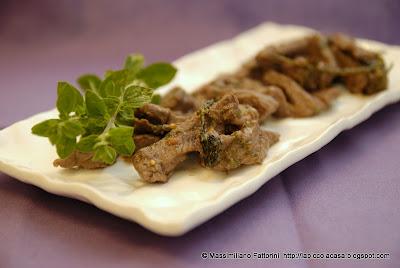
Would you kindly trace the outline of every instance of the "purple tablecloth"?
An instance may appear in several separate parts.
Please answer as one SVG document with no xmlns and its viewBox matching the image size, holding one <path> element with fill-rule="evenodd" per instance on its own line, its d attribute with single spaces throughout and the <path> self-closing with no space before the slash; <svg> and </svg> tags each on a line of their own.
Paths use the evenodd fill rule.
<svg viewBox="0 0 400 268">
<path fill-rule="evenodd" d="M 269 182 L 253 195 L 182 237 L 174 238 L 160 237 L 131 222 L 120 219 L 82 202 L 53 195 L 0 174 L 0 267 L 177 267 L 234 266 L 253 265 L 257 267 L 370 267 L 400 267 L 400 105 L 396 104 L 382 110 L 360 125 L 339 135 L 336 139 L 322 149 L 291 167 Z M 171 60 L 217 41 L 229 38 L 266 20 L 310 26 L 323 31 L 339 31 L 394 44 L 400 44 L 399 26 L 400 0 L 357 1 L 343 0 L 321 1 L 316 0 L 296 1 L 285 0 L 267 1 L 70 1 L 2 1 L 0 8 L 0 126 L 4 127 L 18 120 L 54 106 L 56 80 L 72 81 L 83 72 L 100 72 L 119 66 L 126 54 L 137 51 L 144 53 L 148 60 Z M 283 252 L 341 252 L 362 253 L 369 252 L 390 253 L 390 259 L 368 260 L 283 260 Z M 281 260 L 205 260 L 201 258 L 201 252 L 281 252 Z M 41 152 L 26 152 L 33 155 Z"/>
</svg>

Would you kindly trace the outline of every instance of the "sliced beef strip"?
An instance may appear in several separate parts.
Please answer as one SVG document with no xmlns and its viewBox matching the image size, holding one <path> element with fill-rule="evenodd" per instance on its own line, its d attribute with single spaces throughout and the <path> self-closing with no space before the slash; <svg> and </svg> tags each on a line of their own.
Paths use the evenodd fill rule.
<svg viewBox="0 0 400 268">
<path fill-rule="evenodd" d="M 259 117 L 258 119 L 260 123 L 264 122 L 268 118 L 277 111 L 279 104 L 272 96 L 266 95 L 255 91 L 247 90 L 236 90 L 231 93 L 238 98 L 239 103 L 244 105 L 248 105 L 252 107 L 257 110 Z"/>
<path fill-rule="evenodd" d="M 241 105 L 236 97 L 231 94 L 227 94 L 220 100 L 216 102 L 212 101 L 207 102 L 199 111 L 190 118 L 180 124 L 161 140 L 138 151 L 133 157 L 133 165 L 143 180 L 150 182 L 166 182 L 171 175 L 176 166 L 186 158 L 189 153 L 195 152 L 199 153 L 203 165 L 207 167 L 222 170 L 229 170 L 237 167 L 241 165 L 247 165 L 259 163 L 264 159 L 268 147 L 277 141 L 277 135 L 260 129 L 258 122 L 258 113 L 255 109 L 248 105 Z M 239 143 L 246 144 L 245 148 L 235 156 L 229 154 L 233 154 L 235 149 L 239 150 Z M 229 153 L 224 151 L 229 149 Z"/>
<path fill-rule="evenodd" d="M 201 87 L 192 94 L 197 99 L 202 99 L 203 101 L 219 97 L 227 93 L 227 88 L 231 91 L 236 90 L 250 90 L 255 91 L 263 94 L 267 87 L 260 82 L 246 77 L 240 77 L 236 75 L 221 75 L 211 82 Z"/>
<path fill-rule="evenodd" d="M 366 73 L 357 73 L 359 74 L 354 74 L 346 76 L 343 76 L 342 79 L 345 85 L 350 92 L 355 93 L 362 93 L 365 87 L 367 86 L 368 82 L 368 74 Z M 334 48 L 333 50 L 338 61 L 341 67 L 350 68 L 363 66 L 360 63 L 351 57 Z"/>
<path fill-rule="evenodd" d="M 65 159 L 55 159 L 53 163 L 54 167 L 71 168 L 95 169 L 103 168 L 108 166 L 107 164 L 100 162 L 96 162 L 92 160 L 93 154 L 94 153 L 87 153 L 76 151 L 75 151 Z"/>
<path fill-rule="evenodd" d="M 150 122 L 154 124 L 166 124 L 170 121 L 171 113 L 170 109 L 162 107 L 162 106 L 150 103 L 146 103 L 140 108 L 135 111 L 135 116 L 138 118 L 144 118 L 148 120 Z"/>
<path fill-rule="evenodd" d="M 266 156 L 268 148 L 278 141 L 279 135 L 273 132 L 262 130 L 258 123 L 258 113 L 252 106 L 239 104 L 237 97 L 234 94 L 226 96 L 216 103 L 208 108 L 203 108 L 200 114 L 201 128 L 201 136 L 200 140 L 202 147 L 200 154 L 201 162 L 203 166 L 217 170 L 228 171 L 244 165 L 260 164 Z M 226 132 L 226 126 L 233 126 L 237 128 L 232 131 Z"/>
<path fill-rule="evenodd" d="M 195 97 L 203 102 L 212 99 L 216 100 L 220 99 L 225 95 L 229 93 L 235 95 L 238 99 L 240 104 L 248 104 L 257 110 L 259 114 L 259 121 L 263 122 L 278 109 L 278 102 L 271 96 L 265 93 L 269 90 L 268 87 L 257 81 L 251 79 L 225 75 L 216 79 L 193 93 Z"/>
<path fill-rule="evenodd" d="M 313 93 L 312 95 L 322 101 L 325 105 L 325 109 L 327 109 L 329 107 L 333 100 L 334 100 L 340 95 L 341 91 L 343 88 L 343 86 L 339 85 L 333 85 L 331 87 L 319 90 L 318 91 Z"/>
<path fill-rule="evenodd" d="M 200 142 L 198 132 L 199 123 L 198 122 L 198 118 L 195 114 L 193 117 L 180 124 L 165 137 L 159 141 L 147 147 L 141 149 L 133 155 L 132 161 L 135 168 L 143 180 L 150 182 L 166 182 L 178 164 L 185 160 L 188 153 L 198 151 L 200 147 Z"/>
<path fill-rule="evenodd" d="M 180 112 L 184 114 L 188 113 L 192 113 L 198 110 L 198 109 L 200 105 L 199 101 L 197 100 L 180 87 L 176 87 L 172 89 L 162 97 L 160 105 L 163 107 L 169 108 L 170 110 Z"/>
<path fill-rule="evenodd" d="M 162 137 L 174 128 L 176 127 L 176 124 L 185 120 L 186 120 L 187 116 L 175 113 L 169 109 L 155 104 L 147 103 L 136 111 L 135 114 L 136 117 L 134 123 L 135 130 L 135 134 L 148 134 Z"/>
<path fill-rule="evenodd" d="M 177 112 L 170 109 L 157 104 L 147 103 L 140 108 L 135 112 L 135 116 L 139 119 L 145 119 L 149 121 L 150 123 L 155 124 L 159 124 L 157 125 L 176 123 L 181 122 L 187 119 L 187 115 L 181 113 L 177 113 Z"/>
<path fill-rule="evenodd" d="M 383 59 L 380 54 L 366 50 L 358 46 L 353 38 L 347 36 L 342 34 L 336 34 L 329 37 L 329 45 L 342 71 L 339 70 L 338 75 L 344 82 L 349 91 L 353 93 L 372 94 L 383 90 L 387 88 L 387 70 Z M 345 71 L 346 69 L 351 71 Z"/>
<path fill-rule="evenodd" d="M 332 74 L 320 71 L 319 68 L 324 67 L 328 67 L 332 68 L 337 67 L 335 58 L 329 48 L 327 39 L 323 36 L 315 34 L 307 37 L 282 44 L 278 46 L 268 46 L 258 53 L 256 57 L 243 66 L 241 71 L 239 71 L 239 75 L 243 75 L 247 73 L 247 76 L 256 79 L 261 80 L 264 73 L 269 70 L 274 70 L 284 74 L 292 78 L 304 88 L 308 91 L 315 91 L 329 86 L 335 77 Z"/>
<path fill-rule="evenodd" d="M 293 117 L 306 117 L 311 116 L 317 114 L 328 107 L 326 103 L 317 96 L 315 96 L 304 90 L 299 84 L 289 77 L 275 71 L 269 71 L 264 74 L 263 78 L 266 83 L 277 86 L 283 90 L 285 97 L 282 104 L 279 107 L 277 114 L 277 116 L 282 117 L 292 116 Z M 337 91 L 333 89 L 331 90 Z"/>
<path fill-rule="evenodd" d="M 347 54 L 348 54 L 366 64 L 367 64 L 379 57 L 379 53 L 378 53 L 364 49 L 356 44 L 356 40 L 353 38 L 344 34 L 338 33 L 336 34 L 331 35 L 327 38 L 329 39 L 329 44 L 331 47 L 335 47 Z"/>
<path fill-rule="evenodd" d="M 104 168 L 110 165 L 100 162 L 92 161 L 93 153 L 86 153 L 78 151 L 75 151 L 65 159 L 57 159 L 53 161 L 53 167 L 71 168 L 94 169 Z M 160 140 L 162 138 L 154 135 L 144 134 L 134 135 L 135 148 L 135 152 L 136 151 L 142 148 L 150 145 Z"/>
<path fill-rule="evenodd" d="M 175 127 L 176 127 L 176 124 L 172 123 L 173 124 L 153 124 L 147 119 L 135 119 L 134 125 L 134 129 L 135 135 L 138 134 L 153 134 L 151 135 L 161 136 L 161 137 L 165 135 L 169 132 Z"/>
<path fill-rule="evenodd" d="M 135 151 L 137 151 L 154 143 L 160 140 L 162 138 L 159 136 L 148 134 L 138 134 L 133 137 L 135 145 Z"/>
</svg>

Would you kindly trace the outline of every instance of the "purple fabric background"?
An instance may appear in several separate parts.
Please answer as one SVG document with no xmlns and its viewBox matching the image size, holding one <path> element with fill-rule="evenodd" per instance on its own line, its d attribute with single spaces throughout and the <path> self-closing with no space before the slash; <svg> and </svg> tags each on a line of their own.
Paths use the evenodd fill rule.
<svg viewBox="0 0 400 268">
<path fill-rule="evenodd" d="M 200 267 L 213 266 L 296 267 L 400 267 L 400 169 L 399 165 L 400 141 L 400 105 L 396 104 L 384 109 L 353 129 L 343 133 L 322 149 L 284 171 L 254 194 L 186 235 L 176 238 L 160 237 L 135 224 L 118 218 L 85 203 L 49 194 L 35 187 L 24 184 L 0 173 L 0 267 L 158 267 Z M 0 6 L 0 126 L 4 127 L 16 121 L 54 106 L 56 80 L 72 81 L 83 72 L 100 72 L 119 66 L 127 53 L 143 52 L 149 61 L 171 60 L 217 41 L 229 38 L 264 21 L 307 25 L 323 31 L 340 31 L 393 44 L 400 44 L 399 25 L 400 0 L 357 1 L 343 0 L 321 1 L 316 0 L 236 1 L 99 1 L 62 0 L 22 1 L 2 0 Z M 323 260 L 272 261 L 264 260 L 226 261 L 202 260 L 200 255 L 202 251 L 357 252 L 374 251 L 391 253 L 390 260 L 357 261 Z"/>
</svg>

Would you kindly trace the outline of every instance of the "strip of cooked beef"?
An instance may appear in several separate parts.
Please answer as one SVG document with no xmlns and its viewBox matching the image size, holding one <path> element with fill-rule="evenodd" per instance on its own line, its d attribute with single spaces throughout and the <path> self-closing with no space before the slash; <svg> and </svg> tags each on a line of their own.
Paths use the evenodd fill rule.
<svg viewBox="0 0 400 268">
<path fill-rule="evenodd" d="M 165 182 L 179 163 L 185 159 L 189 153 L 195 152 L 199 153 L 203 165 L 210 168 L 221 170 L 228 170 L 239 167 L 241 165 L 249 165 L 259 163 L 265 158 L 267 150 L 278 138 L 277 134 L 260 129 L 258 122 L 258 113 L 255 109 L 248 105 L 239 104 L 238 98 L 235 95 L 229 94 L 216 102 L 212 101 L 207 102 L 198 112 L 185 121 L 179 124 L 161 140 L 138 151 L 133 157 L 133 165 L 143 180 L 150 182 Z"/>
<path fill-rule="evenodd" d="M 271 70 L 264 74 L 263 79 L 265 83 L 277 86 L 283 90 L 285 97 L 282 104 L 278 108 L 277 116 L 282 117 L 292 116 L 293 117 L 305 117 L 314 115 L 328 108 L 328 104 L 325 102 L 336 96 L 340 92 L 335 88 L 329 89 L 328 93 L 329 98 L 323 98 L 321 99 L 320 95 L 315 95 L 311 94 L 303 89 L 298 83 L 289 77 L 280 73 Z M 325 94 L 321 95 L 324 96 Z"/>
<path fill-rule="evenodd" d="M 232 94 L 224 96 L 220 101 L 207 105 L 199 112 L 201 125 L 200 141 L 203 149 L 199 151 L 202 165 L 211 169 L 226 171 L 234 169 L 244 165 L 260 164 L 266 156 L 268 148 L 278 141 L 279 135 L 273 132 L 262 130 L 258 122 L 258 113 L 252 106 L 240 104 L 236 96 Z"/>
<path fill-rule="evenodd" d="M 140 108 L 135 111 L 135 117 L 140 118 L 144 118 L 148 120 L 150 122 L 154 124 L 166 124 L 168 123 L 170 119 L 171 113 L 170 109 L 165 108 L 159 105 L 154 104 L 150 103 L 146 103 Z"/>
<path fill-rule="evenodd" d="M 316 91 L 317 92 L 312 93 L 312 95 L 322 101 L 325 105 L 324 109 L 330 108 L 329 107 L 333 100 L 335 100 L 340 94 L 340 92 L 345 88 L 341 85 L 339 84 L 335 84 L 330 87 Z"/>
<path fill-rule="evenodd" d="M 198 100 L 189 94 L 184 90 L 180 87 L 175 87 L 166 93 L 162 98 L 160 104 L 163 107 L 169 108 L 171 110 L 180 112 L 184 114 L 196 112 L 200 106 L 200 104 Z"/>
<path fill-rule="evenodd" d="M 203 101 L 215 98 L 216 94 L 219 97 L 227 93 L 226 89 L 235 90 L 250 90 L 255 91 L 261 93 L 265 93 L 268 87 L 264 85 L 260 82 L 246 77 L 240 77 L 236 75 L 221 75 L 209 83 L 201 87 L 192 94 L 196 99 L 202 99 Z"/>
<path fill-rule="evenodd" d="M 279 104 L 272 96 L 266 95 L 255 91 L 247 90 L 236 90 L 231 93 L 238 98 L 240 104 L 252 106 L 257 111 L 259 116 L 258 119 L 260 123 L 264 122 L 268 118 L 277 111 Z"/>
<path fill-rule="evenodd" d="M 356 45 L 356 43 L 354 39 L 342 34 L 336 34 L 329 37 L 330 44 L 330 48 L 333 52 L 340 68 L 337 72 L 337 75 L 341 78 L 348 89 L 353 93 L 372 94 L 383 90 L 387 88 L 387 70 L 383 59 L 380 54 L 366 50 Z"/>
<path fill-rule="evenodd" d="M 162 137 L 150 134 L 136 134 L 138 135 L 134 135 L 133 140 L 134 138 L 135 147 L 135 151 L 137 151 L 142 148 L 149 146 L 154 143 L 160 140 L 161 138 Z"/>
<path fill-rule="evenodd" d="M 242 76 L 247 76 L 255 79 L 262 80 L 262 76 L 266 71 L 273 70 L 277 71 L 286 75 L 293 79 L 304 88 L 309 91 L 314 91 L 328 87 L 332 82 L 334 78 L 332 74 L 320 71 L 319 68 L 328 67 L 332 68 L 337 67 L 337 63 L 333 54 L 330 50 L 328 44 L 328 40 L 323 36 L 317 34 L 308 36 L 304 38 L 285 43 L 278 46 L 268 46 L 258 53 L 255 58 L 243 66 L 238 74 Z"/>
<path fill-rule="evenodd" d="M 169 109 L 155 104 L 148 103 L 143 106 L 135 111 L 135 117 L 136 117 L 134 121 L 135 135 L 142 134 L 146 134 L 161 137 L 165 136 L 168 132 L 175 128 L 177 123 L 184 121 L 188 117 L 181 114 L 177 114 Z"/>
<path fill-rule="evenodd" d="M 177 113 L 173 110 L 169 108 L 163 107 L 163 106 L 150 103 L 146 103 L 140 108 L 136 110 L 135 114 L 136 118 L 141 119 L 145 119 L 149 121 L 150 123 L 155 124 L 168 124 L 180 122 L 184 121 L 188 117 L 183 114 L 179 113 Z"/>
<path fill-rule="evenodd" d="M 95 169 L 107 167 L 108 165 L 102 162 L 96 162 L 92 160 L 93 154 L 94 153 L 86 153 L 78 151 L 74 151 L 74 152 L 70 154 L 67 158 L 63 159 L 56 159 L 53 163 L 54 167 L 71 168 L 72 168 Z"/>
<path fill-rule="evenodd" d="M 140 134 L 149 134 L 158 136 L 162 137 L 163 136 L 173 129 L 173 128 L 177 125 L 173 123 L 171 124 L 155 124 L 151 123 L 148 119 L 135 119 L 134 124 L 134 129 L 135 135 Z"/>
<path fill-rule="evenodd" d="M 271 89 L 259 82 L 248 78 L 240 78 L 233 76 L 224 75 L 217 78 L 210 83 L 203 86 L 194 92 L 192 95 L 203 103 L 208 100 L 212 99 L 217 100 L 221 98 L 228 93 L 235 95 L 238 99 L 240 104 L 246 104 L 251 106 L 257 110 L 259 114 L 259 121 L 263 122 L 278 109 L 278 103 L 273 97 L 266 93 Z"/>
<path fill-rule="evenodd" d="M 148 182 L 166 182 L 178 164 L 185 160 L 188 153 L 198 151 L 200 147 L 200 141 L 198 133 L 198 129 L 199 125 L 198 121 L 198 117 L 194 115 L 179 125 L 161 140 L 147 147 L 141 149 L 134 154 L 132 158 L 133 165 L 142 179 Z"/>
</svg>

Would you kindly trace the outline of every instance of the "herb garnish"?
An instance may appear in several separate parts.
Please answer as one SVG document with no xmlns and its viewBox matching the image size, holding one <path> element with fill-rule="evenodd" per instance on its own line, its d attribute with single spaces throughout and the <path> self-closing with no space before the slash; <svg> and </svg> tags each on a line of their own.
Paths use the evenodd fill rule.
<svg viewBox="0 0 400 268">
<path fill-rule="evenodd" d="M 135 109 L 139 108 L 146 103 L 159 101 L 159 95 L 152 93 L 155 89 L 170 82 L 178 71 L 171 65 L 167 63 L 155 63 L 144 67 L 144 59 L 142 55 L 134 54 L 127 57 L 123 69 L 115 71 L 107 71 L 103 80 L 94 74 L 88 74 L 81 76 L 77 79 L 81 91 L 65 81 L 58 82 L 58 96 L 56 105 L 59 113 L 59 118 L 46 120 L 32 127 L 32 134 L 48 138 L 52 145 L 55 145 L 60 158 L 66 158 L 76 150 L 93 154 L 92 160 L 113 165 L 118 155 L 131 156 L 136 148 L 133 139 L 134 130 L 133 126 Z"/>
</svg>

